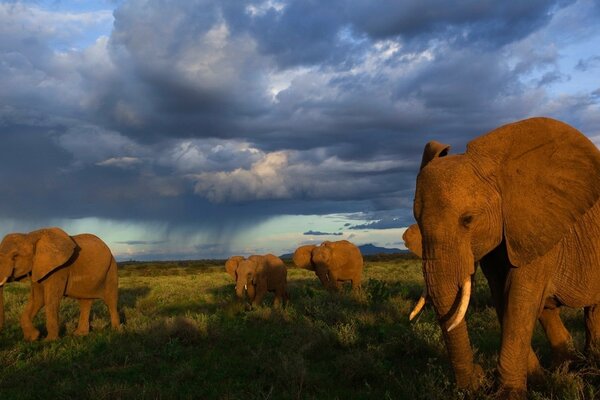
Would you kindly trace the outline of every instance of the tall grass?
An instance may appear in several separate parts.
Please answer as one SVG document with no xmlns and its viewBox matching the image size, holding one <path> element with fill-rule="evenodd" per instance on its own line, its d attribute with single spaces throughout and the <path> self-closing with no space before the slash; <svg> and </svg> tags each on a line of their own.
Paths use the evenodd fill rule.
<svg viewBox="0 0 600 400">
<path fill-rule="evenodd" d="M 61 306 L 62 338 L 54 342 L 25 343 L 22 339 L 18 321 L 29 291 L 29 283 L 12 283 L 5 289 L 6 311 L 5 329 L 0 333 L 0 399 L 187 399 L 462 399 L 467 395 L 455 389 L 440 332 L 432 310 L 428 306 L 414 323 L 409 323 L 407 316 L 422 287 L 421 268 L 417 260 L 385 258 L 366 262 L 364 289 L 359 295 L 347 290 L 336 295 L 325 292 L 312 272 L 290 268 L 288 276 L 291 301 L 286 309 L 272 309 L 272 296 L 268 296 L 263 307 L 249 310 L 235 299 L 232 281 L 218 262 L 131 263 L 120 268 L 120 312 L 125 323 L 121 332 L 111 331 L 107 310 L 101 302 L 95 302 L 92 312 L 92 332 L 86 337 L 73 337 L 78 315 L 77 302 L 64 299 Z M 470 332 L 478 360 L 490 374 L 488 386 L 473 397 L 487 400 L 493 391 L 493 374 L 500 340 L 499 329 L 484 280 L 479 276 L 468 318 Z M 592 361 L 548 372 L 546 380 L 531 387 L 530 396 L 535 399 L 591 399 L 598 395 L 600 369 Z M 583 318 L 580 310 L 567 310 L 562 316 L 580 349 L 584 340 Z M 534 345 L 545 364 L 549 363 L 548 345 L 539 327 L 535 332 Z M 44 316 L 42 311 L 34 321 L 44 333 Z"/>
</svg>

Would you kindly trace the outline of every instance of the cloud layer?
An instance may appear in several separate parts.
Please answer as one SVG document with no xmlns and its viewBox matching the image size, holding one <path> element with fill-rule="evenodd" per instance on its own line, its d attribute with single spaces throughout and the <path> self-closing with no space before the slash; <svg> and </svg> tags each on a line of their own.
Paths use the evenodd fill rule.
<svg viewBox="0 0 600 400">
<path fill-rule="evenodd" d="M 0 150 L 0 175 L 6 186 L 0 193 L 0 217 L 44 224 L 51 220 L 89 217 L 159 223 L 215 232 L 214 249 L 223 234 L 279 215 L 356 213 L 369 222 L 345 227 L 353 229 L 388 229 L 410 225 L 414 181 L 424 143 L 434 138 L 448 143 L 460 152 L 468 140 L 501 124 L 534 115 L 549 115 L 569 122 L 600 143 L 600 89 L 598 48 L 584 45 L 600 37 L 598 3 L 590 0 L 507 3 L 460 1 L 450 7 L 442 1 L 402 1 L 198 0 L 170 3 L 143 0 L 125 0 L 113 11 L 65 12 L 26 2 L 0 2 L 0 131 L 4 140 Z M 158 245 L 160 240 L 122 239 L 122 243 Z M 90 34 L 111 25 L 109 30 L 90 39 Z"/>
</svg>

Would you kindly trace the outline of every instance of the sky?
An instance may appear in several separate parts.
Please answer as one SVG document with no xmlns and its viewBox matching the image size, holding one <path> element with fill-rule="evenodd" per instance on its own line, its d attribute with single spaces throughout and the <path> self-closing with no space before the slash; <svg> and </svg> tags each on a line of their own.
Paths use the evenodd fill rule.
<svg viewBox="0 0 600 400">
<path fill-rule="evenodd" d="M 468 141 L 502 124 L 533 116 L 548 116 L 568 122 L 600 145 L 600 2 L 589 0 L 529 1 L 525 2 L 416 0 L 225 0 L 147 1 L 138 0 L 0 1 L 0 183 L 0 234 L 26 232 L 45 226 L 60 226 L 71 234 L 90 232 L 103 237 L 119 260 L 223 258 L 233 254 L 288 253 L 302 244 L 341 239 L 403 249 L 402 231 L 413 222 L 412 209 L 415 181 L 424 145 L 431 139 L 450 144 L 454 152 L 463 152 Z"/>
</svg>

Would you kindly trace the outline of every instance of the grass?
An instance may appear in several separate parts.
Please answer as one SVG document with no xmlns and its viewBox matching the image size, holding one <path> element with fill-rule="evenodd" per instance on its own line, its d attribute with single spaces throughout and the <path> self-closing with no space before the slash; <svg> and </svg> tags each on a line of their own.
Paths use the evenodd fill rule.
<svg viewBox="0 0 600 400">
<path fill-rule="evenodd" d="M 105 304 L 95 301 L 92 313 L 92 332 L 86 337 L 71 336 L 77 322 L 78 310 L 76 301 L 64 299 L 61 306 L 62 338 L 56 342 L 23 342 L 18 320 L 29 292 L 29 283 L 12 283 L 5 289 L 6 325 L 0 336 L 0 399 L 380 399 L 463 399 L 466 394 L 456 390 L 437 323 L 429 305 L 413 324 L 408 322 L 408 313 L 421 292 L 422 278 L 418 260 L 385 257 L 371 259 L 366 263 L 364 289 L 360 295 L 347 292 L 332 294 L 324 291 L 313 273 L 290 267 L 288 277 L 291 302 L 284 310 L 271 308 L 272 296 L 268 296 L 263 307 L 249 311 L 234 299 L 233 283 L 219 262 L 130 263 L 120 267 L 120 312 L 125 323 L 121 332 L 111 331 Z M 492 398 L 494 370 L 500 341 L 499 328 L 483 278 L 479 275 L 468 317 L 470 333 L 478 360 L 490 374 L 488 387 L 474 395 L 476 399 Z M 576 368 L 567 366 L 548 373 L 544 381 L 531 386 L 529 396 L 533 399 L 591 399 L 600 395 L 600 369 L 592 362 L 585 362 Z M 583 318 L 581 310 L 565 310 L 561 315 L 580 349 L 584 340 Z M 549 350 L 539 326 L 534 335 L 534 346 L 545 365 L 549 365 Z M 45 331 L 42 311 L 34 321 L 41 331 Z"/>
</svg>

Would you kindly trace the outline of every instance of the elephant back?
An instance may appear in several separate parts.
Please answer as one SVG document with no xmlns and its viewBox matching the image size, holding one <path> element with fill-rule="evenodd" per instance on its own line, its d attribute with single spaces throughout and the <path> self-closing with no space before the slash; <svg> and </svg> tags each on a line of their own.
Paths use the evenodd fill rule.
<svg viewBox="0 0 600 400">
<path fill-rule="evenodd" d="M 591 141 L 574 128 L 564 123 L 548 118 L 532 118 L 500 127 L 470 142 L 467 147 L 467 152 L 478 175 L 483 176 L 500 194 L 502 205 L 502 220 L 509 258 L 514 266 L 526 265 L 549 252 L 600 199 L 600 151 Z"/>
<path fill-rule="evenodd" d="M 326 246 L 331 248 L 333 253 L 329 268 L 336 270 L 337 274 L 340 279 L 350 279 L 355 274 L 363 270 L 363 260 L 362 255 L 358 247 L 352 243 L 346 240 L 342 240 L 340 241 L 323 243 L 322 246 Z"/>
<path fill-rule="evenodd" d="M 274 290 L 281 285 L 286 283 L 287 279 L 287 268 L 282 260 L 278 257 L 272 255 L 268 255 L 264 258 L 266 258 L 266 262 L 265 262 L 261 272 L 266 275 L 268 288 L 270 290 Z"/>
<path fill-rule="evenodd" d="M 68 283 L 67 286 L 67 295 L 75 297 L 86 297 L 92 294 L 102 297 L 103 293 L 105 280 L 114 258 L 109 248 L 101 239 L 94 235 L 90 234 L 79 234 L 71 237 L 77 246 L 76 253 L 70 262 Z"/>
</svg>

